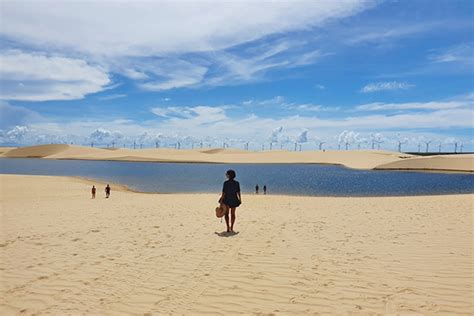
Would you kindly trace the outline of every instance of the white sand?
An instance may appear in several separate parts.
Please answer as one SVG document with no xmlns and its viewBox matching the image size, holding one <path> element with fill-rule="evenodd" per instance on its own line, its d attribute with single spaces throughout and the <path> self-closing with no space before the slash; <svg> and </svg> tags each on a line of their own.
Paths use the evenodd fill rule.
<svg viewBox="0 0 474 316">
<path fill-rule="evenodd" d="M 344 314 L 473 314 L 473 201 L 474 195 L 377 198 L 335 198 L 243 195 L 243 204 L 237 211 L 236 236 L 219 237 L 226 226 L 212 215 L 219 194 L 142 194 L 112 189 L 111 199 L 104 199 L 103 185 L 98 186 L 97 200 L 90 200 L 90 183 L 72 178 L 35 176 L 0 175 L 0 285 L 0 315 L 52 314 L 56 315 L 85 314 L 201 314 L 270 313 L 287 315 L 315 313 Z"/>
<path fill-rule="evenodd" d="M 148 149 L 136 150 L 120 148 L 112 149 L 106 149 L 64 145 L 42 145 L 5 150 L 0 150 L 0 157 L 33 157 L 49 159 L 73 159 L 96 160 L 141 161 L 172 162 L 197 162 L 220 163 L 310 163 L 339 164 L 350 168 L 363 169 L 395 169 L 418 170 L 453 171 L 474 172 L 474 155 L 451 155 L 431 157 L 418 157 L 395 152 L 381 151 L 311 151 L 293 152 L 276 150 L 272 151 L 257 152 L 234 149 L 199 149 L 191 150 L 159 149 Z"/>
</svg>

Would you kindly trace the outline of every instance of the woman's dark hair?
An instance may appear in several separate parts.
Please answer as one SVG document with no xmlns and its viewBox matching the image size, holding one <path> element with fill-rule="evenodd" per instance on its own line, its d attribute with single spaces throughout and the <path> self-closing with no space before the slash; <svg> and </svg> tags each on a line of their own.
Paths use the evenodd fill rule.
<svg viewBox="0 0 474 316">
<path fill-rule="evenodd" d="M 230 179 L 234 179 L 236 176 L 236 174 L 234 170 L 228 170 L 226 173 L 226 174 L 229 178 Z"/>
</svg>

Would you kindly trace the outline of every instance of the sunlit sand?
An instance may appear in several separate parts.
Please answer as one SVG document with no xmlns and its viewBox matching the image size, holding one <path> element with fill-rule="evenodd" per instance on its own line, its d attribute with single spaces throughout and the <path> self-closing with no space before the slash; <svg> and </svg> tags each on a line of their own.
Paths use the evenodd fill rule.
<svg viewBox="0 0 474 316">
<path fill-rule="evenodd" d="M 1 201 L 0 267 L 1 285 L 0 314 L 114 314 L 200 314 L 271 313 L 287 315 L 313 313 L 345 314 L 350 313 L 367 314 L 374 313 L 415 314 L 420 313 L 473 314 L 473 195 L 354 198 L 243 195 L 243 203 L 237 212 L 236 234 L 224 234 L 225 225 L 213 215 L 219 194 L 142 194 L 112 186 L 111 199 L 104 199 L 104 185 L 95 181 L 98 191 L 96 200 L 90 198 L 92 183 L 74 178 L 41 176 L 0 175 Z"/>
</svg>

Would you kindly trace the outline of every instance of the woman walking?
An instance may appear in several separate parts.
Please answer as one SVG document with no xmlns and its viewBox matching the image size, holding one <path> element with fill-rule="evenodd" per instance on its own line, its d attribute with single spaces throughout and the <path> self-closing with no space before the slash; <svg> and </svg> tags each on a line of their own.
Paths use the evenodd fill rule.
<svg viewBox="0 0 474 316">
<path fill-rule="evenodd" d="M 233 229 L 236 217 L 235 213 L 236 209 L 241 203 L 240 185 L 238 181 L 235 181 L 236 174 L 234 170 L 229 170 L 225 173 L 228 180 L 224 182 L 221 197 L 219 201 L 225 209 L 225 219 L 227 227 L 227 232 L 233 232 Z M 229 211 L 230 209 L 231 220 L 229 226 Z"/>
</svg>

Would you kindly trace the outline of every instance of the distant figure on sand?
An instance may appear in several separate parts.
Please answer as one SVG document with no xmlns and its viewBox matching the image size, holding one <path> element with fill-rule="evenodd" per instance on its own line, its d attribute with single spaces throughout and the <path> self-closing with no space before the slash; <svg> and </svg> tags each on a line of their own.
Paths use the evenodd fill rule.
<svg viewBox="0 0 474 316">
<path fill-rule="evenodd" d="M 227 227 L 227 232 L 233 232 L 234 223 L 236 218 L 235 213 L 236 208 L 241 204 L 241 199 L 240 186 L 239 182 L 235 181 L 236 174 L 234 170 L 229 170 L 225 173 L 228 180 L 224 182 L 221 197 L 218 202 L 222 204 L 226 211 L 225 215 L 225 219 Z M 231 221 L 229 226 L 229 209 L 231 213 Z"/>
<path fill-rule="evenodd" d="M 260 193 L 259 192 L 259 188 L 258 183 L 255 187 L 256 194 Z"/>
<path fill-rule="evenodd" d="M 263 186 L 263 191 L 264 195 L 266 195 L 267 189 L 266 185 Z"/>
<path fill-rule="evenodd" d="M 106 198 L 109 198 L 111 189 L 108 183 L 107 186 L 105 188 Z"/>
<path fill-rule="evenodd" d="M 93 199 L 95 199 L 96 191 L 95 185 L 94 184 L 91 190 L 92 198 Z"/>
</svg>

